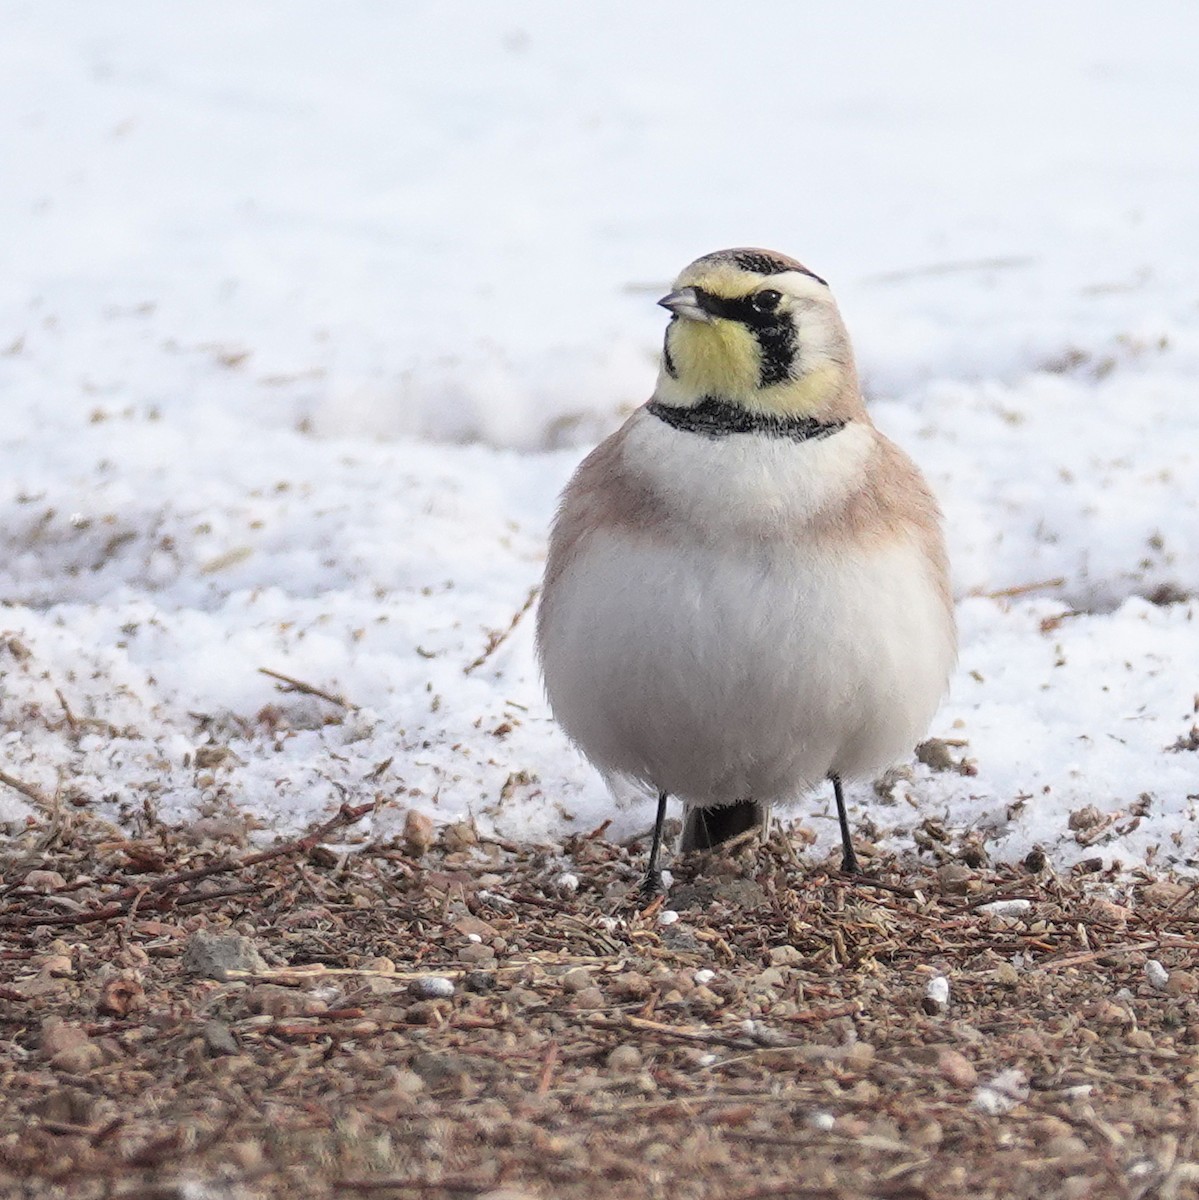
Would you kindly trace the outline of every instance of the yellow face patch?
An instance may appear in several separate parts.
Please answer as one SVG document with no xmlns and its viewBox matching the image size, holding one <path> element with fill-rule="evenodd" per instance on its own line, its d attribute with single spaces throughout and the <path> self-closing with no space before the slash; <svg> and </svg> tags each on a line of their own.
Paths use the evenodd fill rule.
<svg viewBox="0 0 1199 1200">
<path fill-rule="evenodd" d="M 668 334 L 669 351 L 681 386 L 699 396 L 714 395 L 743 403 L 757 391 L 761 368 L 761 353 L 756 339 L 750 330 L 738 322 L 718 319 L 710 324 L 678 317 L 672 324 Z"/>
<path fill-rule="evenodd" d="M 680 316 L 671 323 L 667 333 L 667 346 L 675 374 L 667 387 L 680 399 L 695 402 L 706 396 L 716 396 L 760 413 L 784 415 L 808 415 L 818 409 L 831 390 L 839 386 L 840 372 L 829 363 L 810 364 L 807 370 L 801 369 L 799 376 L 765 386 L 761 384 L 763 360 L 762 346 L 752 330 L 740 321 L 717 317 L 708 323 Z M 769 284 L 769 280 L 728 263 L 687 270 L 675 281 L 675 288 L 693 287 L 725 299 L 740 299 Z"/>
</svg>

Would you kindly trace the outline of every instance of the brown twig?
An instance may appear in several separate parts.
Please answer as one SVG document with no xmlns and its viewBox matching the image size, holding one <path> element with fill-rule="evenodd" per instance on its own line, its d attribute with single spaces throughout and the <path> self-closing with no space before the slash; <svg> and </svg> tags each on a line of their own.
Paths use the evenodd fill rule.
<svg viewBox="0 0 1199 1200">
<path fill-rule="evenodd" d="M 291 854 L 306 853 L 335 830 L 356 822 L 375 808 L 375 802 L 354 807 L 342 806 L 338 814 L 312 832 L 290 842 L 237 860 L 225 860 L 200 868 L 178 872 L 144 883 L 128 886 L 118 891 L 105 907 L 89 912 L 61 915 L 25 915 L 0 918 L 0 927 L 25 928 L 40 925 L 72 926 L 110 920 L 128 913 L 131 903 L 156 911 L 181 903 L 191 903 L 253 889 L 237 889 L 221 894 L 193 892 L 165 903 L 143 899 L 153 893 L 161 893 L 179 885 L 188 884 L 216 875 L 236 872 Z"/>
<path fill-rule="evenodd" d="M 1016 598 L 1037 591 L 1063 587 L 1067 581 L 1063 576 L 1049 579 L 1031 582 L 990 591 L 975 591 L 970 594 L 979 598 L 993 599 Z"/>
<path fill-rule="evenodd" d="M 520 622 L 532 607 L 540 590 L 539 586 L 534 586 L 529 592 L 525 601 L 518 611 L 514 614 L 505 630 L 497 632 L 493 631 L 489 634 L 487 644 L 482 654 L 463 669 L 463 673 L 468 675 L 480 666 L 484 665 L 491 656 L 512 634 Z"/>
<path fill-rule="evenodd" d="M 340 696 L 298 679 L 268 668 L 260 667 L 257 671 L 285 685 L 281 690 L 288 692 L 295 692 L 316 697 L 351 711 L 356 710 L 357 706 Z"/>
<path fill-rule="evenodd" d="M 21 794 L 39 807 L 48 810 L 54 806 L 52 800 L 35 787 L 0 769 L 0 782 Z"/>
</svg>

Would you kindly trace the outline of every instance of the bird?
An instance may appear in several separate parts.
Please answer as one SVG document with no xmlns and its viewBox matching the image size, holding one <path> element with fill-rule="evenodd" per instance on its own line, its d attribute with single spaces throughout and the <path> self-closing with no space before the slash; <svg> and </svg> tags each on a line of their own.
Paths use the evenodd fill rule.
<svg viewBox="0 0 1199 1200">
<path fill-rule="evenodd" d="M 794 258 L 757 247 L 707 253 L 687 266 L 658 303 L 669 312 L 656 385 L 650 398 L 582 461 L 563 491 L 552 525 L 536 620 L 536 644 L 545 690 L 555 721 L 610 784 L 629 779 L 658 798 L 657 813 L 642 890 L 648 897 L 663 891 L 659 860 L 668 799 L 684 804 L 680 852 L 708 849 L 749 830 L 766 828 L 772 806 L 793 803 L 831 780 L 841 833 L 843 873 L 860 875 L 845 806 L 842 781 L 871 778 L 909 753 L 925 735 L 948 686 L 957 655 L 955 621 L 941 511 L 920 470 L 905 452 L 876 428 L 864 403 L 848 334 L 827 282 Z"/>
</svg>

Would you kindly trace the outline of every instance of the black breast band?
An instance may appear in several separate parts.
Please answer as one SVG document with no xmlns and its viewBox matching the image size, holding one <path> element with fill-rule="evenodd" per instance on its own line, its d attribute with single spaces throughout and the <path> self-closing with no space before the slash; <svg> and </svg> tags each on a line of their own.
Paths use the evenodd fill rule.
<svg viewBox="0 0 1199 1200">
<path fill-rule="evenodd" d="M 765 414 L 749 410 L 740 405 L 709 395 L 693 406 L 670 406 L 654 400 L 646 406 L 649 412 L 675 429 L 717 439 L 736 434 L 756 433 L 799 442 L 826 438 L 844 428 L 846 421 L 821 421 L 813 417 Z"/>
</svg>

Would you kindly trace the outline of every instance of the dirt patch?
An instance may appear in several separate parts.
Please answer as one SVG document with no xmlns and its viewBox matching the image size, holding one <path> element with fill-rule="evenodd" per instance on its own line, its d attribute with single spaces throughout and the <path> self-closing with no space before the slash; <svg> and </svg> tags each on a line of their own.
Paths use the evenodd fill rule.
<svg viewBox="0 0 1199 1200">
<path fill-rule="evenodd" d="M 805 860 L 784 837 L 679 867 L 671 897 L 643 908 L 631 898 L 645 847 L 612 845 L 598 832 L 549 848 L 482 840 L 464 824 L 424 837 L 345 849 L 361 811 L 348 809 L 312 836 L 265 851 L 247 849 L 244 827 L 209 822 L 201 834 L 152 826 L 135 838 L 82 817 L 46 819 L 7 844 L 0 886 L 0 1194 L 27 1197 L 500 1197 L 1042 1197 L 1199 1197 L 1195 1088 L 1199 1075 L 1198 893 L 1172 878 L 972 866 L 949 858 L 871 859 L 872 882 L 841 879 L 830 862 Z"/>
</svg>

